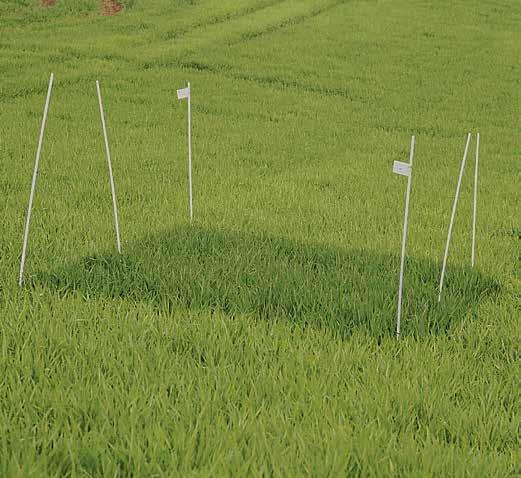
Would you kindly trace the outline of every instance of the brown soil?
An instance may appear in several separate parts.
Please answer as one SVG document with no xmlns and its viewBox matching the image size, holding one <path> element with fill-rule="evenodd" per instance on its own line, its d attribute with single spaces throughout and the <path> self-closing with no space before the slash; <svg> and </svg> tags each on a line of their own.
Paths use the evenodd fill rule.
<svg viewBox="0 0 521 478">
<path fill-rule="evenodd" d="M 106 15 L 109 16 L 114 15 L 118 13 L 123 9 L 123 5 L 116 0 L 101 0 L 101 11 L 102 15 Z M 54 1 L 56 0 L 52 0 L 50 1 Z"/>
<path fill-rule="evenodd" d="M 100 0 L 100 11 L 102 15 L 110 16 L 114 15 L 118 13 L 123 9 L 123 5 L 116 0 Z M 45 7 L 55 6 L 57 0 L 40 0 L 41 5 Z"/>
</svg>

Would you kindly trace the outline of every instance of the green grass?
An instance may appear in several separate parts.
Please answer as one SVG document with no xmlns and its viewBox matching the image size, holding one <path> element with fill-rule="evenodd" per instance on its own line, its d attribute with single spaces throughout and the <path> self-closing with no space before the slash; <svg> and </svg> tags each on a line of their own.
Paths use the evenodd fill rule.
<svg viewBox="0 0 521 478">
<path fill-rule="evenodd" d="M 98 15 L 98 2 L 61 0 L 55 8 L 42 9 L 31 1 L 0 2 L 0 233 L 0 476 L 521 476 L 520 320 L 521 316 L 520 115 L 521 5 L 504 1 L 342 1 L 326 0 L 128 1 L 123 12 L 111 18 Z M 477 268 L 470 268 L 474 139 L 465 173 L 450 254 L 445 295 L 437 304 L 437 285 L 457 176 L 468 130 L 481 133 Z M 411 134 L 417 137 L 401 340 L 394 337 L 405 180 L 392 174 L 392 160 L 407 160 Z M 17 286 L 23 227 L 49 72 L 56 74 L 37 186 L 24 287 Z M 101 80 L 120 214 L 124 253 L 116 252 L 108 176 L 94 80 Z M 188 223 L 186 139 L 186 103 L 175 100 L 175 89 L 192 84 L 194 164 L 194 225 Z"/>
</svg>

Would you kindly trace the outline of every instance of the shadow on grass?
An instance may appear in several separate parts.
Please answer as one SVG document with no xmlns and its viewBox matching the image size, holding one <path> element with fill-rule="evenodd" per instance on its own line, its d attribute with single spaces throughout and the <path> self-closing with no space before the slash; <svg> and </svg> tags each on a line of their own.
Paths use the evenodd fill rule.
<svg viewBox="0 0 521 478">
<path fill-rule="evenodd" d="M 394 335 L 399 264 L 399 257 L 361 250 L 346 251 L 326 246 L 298 243 L 286 239 L 263 235 L 258 236 L 192 226 L 179 226 L 173 231 L 151 236 L 124 249 L 123 254 L 112 253 L 88 257 L 65 268 L 37 276 L 34 281 L 63 296 L 74 292 L 89 297 L 98 296 L 148 302 L 161 311 L 169 312 L 175 309 L 221 311 L 231 315 L 246 314 L 261 319 L 282 319 L 301 324 L 328 328 L 341 337 L 348 337 L 355 328 L 364 328 L 371 336 L 380 337 Z M 447 270 L 447 282 L 442 304 L 437 304 L 437 287 L 440 270 L 436 263 L 409 259 L 406 268 L 403 317 L 403 334 L 417 336 L 446 332 L 482 299 L 499 291 L 498 284 L 470 269 L 452 267 Z"/>
</svg>

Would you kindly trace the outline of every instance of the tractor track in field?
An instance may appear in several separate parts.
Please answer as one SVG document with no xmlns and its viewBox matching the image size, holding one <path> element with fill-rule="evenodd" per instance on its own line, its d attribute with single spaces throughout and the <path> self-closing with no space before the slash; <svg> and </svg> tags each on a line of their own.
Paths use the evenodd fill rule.
<svg viewBox="0 0 521 478">
<path fill-rule="evenodd" d="M 260 86 L 273 87 L 281 89 L 291 89 L 303 92 L 318 94 L 331 97 L 339 97 L 347 99 L 351 101 L 361 101 L 361 98 L 354 97 L 348 90 L 339 88 L 325 88 L 317 86 L 303 84 L 297 81 L 270 75 L 265 75 L 261 76 L 244 72 L 234 71 L 229 65 L 213 65 L 197 62 L 191 62 L 174 61 L 167 63 L 145 64 L 145 69 L 177 68 L 187 70 L 210 73 L 225 78 L 255 83 Z"/>
<path fill-rule="evenodd" d="M 339 88 L 323 88 L 310 85 L 304 85 L 300 82 L 269 75 L 257 75 L 233 71 L 229 65 L 213 65 L 192 61 L 181 61 L 175 59 L 166 63 L 162 61 L 144 63 L 145 69 L 160 68 L 178 68 L 196 71 L 203 71 L 224 77 L 244 81 L 250 81 L 262 86 L 278 87 L 283 90 L 289 88 L 310 93 L 320 94 L 325 96 L 340 97 L 355 101 L 360 100 L 352 95 L 348 90 Z M 328 4 L 323 5 L 308 12 L 288 18 L 282 20 L 261 30 L 243 33 L 239 39 L 225 42 L 225 46 L 230 47 L 268 35 L 279 32 L 289 27 L 301 24 L 349 2 L 351 0 L 337 0 Z M 272 4 L 279 4 L 284 2 L 277 1 Z M 256 10 L 258 11 L 269 6 L 265 6 Z M 212 26 L 211 22 L 206 26 Z"/>
<path fill-rule="evenodd" d="M 161 34 L 161 39 L 164 41 L 169 41 L 173 39 L 179 39 L 200 29 L 223 24 L 249 16 L 276 5 L 283 4 L 287 0 L 273 0 L 259 5 L 241 9 L 235 12 L 231 12 L 215 16 L 203 21 L 195 23 L 183 29 L 166 31 Z"/>
<path fill-rule="evenodd" d="M 260 75 L 237 71 L 226 65 L 211 65 L 193 61 L 189 62 L 173 59 L 166 63 L 162 61 L 148 62 L 143 63 L 144 69 L 163 68 L 177 68 L 196 71 L 204 71 L 227 78 L 255 83 L 261 86 L 283 89 L 289 89 L 326 96 L 346 98 L 351 101 L 359 101 L 360 99 L 353 96 L 350 91 L 342 88 L 327 88 L 311 85 L 306 85 L 291 79 L 287 79 L 271 75 Z M 282 19 L 278 22 L 257 31 L 245 32 L 237 39 L 223 42 L 224 45 L 229 47 L 282 31 L 286 28 L 301 24 L 349 2 L 351 0 L 335 0 L 304 13 L 291 17 Z M 202 28 L 218 25 L 249 16 L 272 6 L 283 4 L 287 0 L 274 0 L 263 4 L 241 10 L 231 14 L 224 14 L 195 24 L 190 28 L 177 32 L 176 39 Z M 23 90 L 13 95 L 8 96 L 4 95 L 2 102 L 41 93 L 46 89 L 42 87 Z M 108 59 L 127 63 L 140 62 L 123 56 L 88 54 L 91 59 Z M 61 61 L 65 61 L 69 58 L 73 59 L 77 56 L 85 57 L 85 52 L 68 51 L 58 56 Z M 101 4 L 118 3 L 111 0 L 103 0 Z M 57 0 L 42 0 L 48 2 L 54 2 Z"/>
<path fill-rule="evenodd" d="M 248 32 L 242 35 L 240 39 L 235 41 L 229 42 L 226 46 L 231 46 L 253 40 L 266 35 L 276 33 L 289 27 L 295 26 L 303 23 L 349 2 L 351 0 L 338 0 L 334 2 L 314 9 L 309 12 L 298 15 L 282 20 L 278 23 L 269 26 L 263 29 L 253 32 Z"/>
<path fill-rule="evenodd" d="M 301 24 L 318 16 L 328 12 L 342 5 L 349 3 L 352 0 L 335 0 L 311 9 L 310 11 L 281 19 L 272 24 L 258 30 L 243 32 L 238 38 L 228 40 L 224 39 L 220 45 L 230 47 L 267 35 L 279 32 L 287 28 Z M 234 13 L 224 14 L 176 31 L 171 31 L 164 33 L 160 37 L 163 42 L 167 42 L 175 39 L 176 40 L 202 29 L 219 25 L 225 25 L 230 22 L 251 16 L 257 13 L 272 7 L 286 3 L 286 0 L 274 0 L 265 4 L 240 10 Z M 218 39 L 216 43 L 220 43 Z"/>
</svg>

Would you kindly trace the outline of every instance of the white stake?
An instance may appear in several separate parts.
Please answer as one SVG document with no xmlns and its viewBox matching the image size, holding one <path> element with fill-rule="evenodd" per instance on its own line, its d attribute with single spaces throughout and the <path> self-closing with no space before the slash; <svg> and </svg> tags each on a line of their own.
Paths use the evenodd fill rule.
<svg viewBox="0 0 521 478">
<path fill-rule="evenodd" d="M 398 299 L 397 324 L 397 339 L 400 335 L 402 302 L 403 284 L 403 279 L 405 262 L 406 244 L 407 230 L 409 210 L 413 162 L 415 141 L 415 136 L 412 135 L 410 153 L 410 159 L 409 163 L 406 163 L 395 161 L 393 167 L 393 173 L 404 175 L 408 177 L 404 218 L 403 228 L 402 247 L 399 284 Z"/>
<path fill-rule="evenodd" d="M 455 197 L 453 205 L 445 250 L 440 280 L 438 301 L 441 302 L 441 299 L 443 288 L 449 249 L 451 237 L 459 195 L 466 160 L 469 146 L 471 138 L 471 133 L 468 133 L 466 145 L 464 154 L 461 165 L 457 186 Z"/>
<path fill-rule="evenodd" d="M 474 187 L 474 198 L 473 221 L 473 225 L 472 248 L 472 257 L 471 264 L 473 268 L 475 265 L 475 253 L 476 231 L 477 205 L 478 176 L 479 149 L 480 145 L 480 132 L 477 133 L 476 152 L 475 166 Z"/>
<path fill-rule="evenodd" d="M 36 155 L 30 195 L 28 208 L 26 217 L 26 221 L 23 239 L 23 245 L 19 276 L 19 285 L 21 286 L 23 282 L 23 276 L 26 256 L 28 236 L 29 232 L 32 207 L 34 198 L 40 156 L 48 111 L 51 95 L 54 77 L 54 73 L 51 73 L 45 105 Z"/>
<path fill-rule="evenodd" d="M 178 99 L 187 99 L 188 103 L 188 162 L 189 194 L 189 213 L 190 221 L 192 221 L 193 215 L 193 205 L 192 182 L 192 156 L 191 133 L 191 98 L 190 83 L 188 82 L 186 88 L 181 89 L 177 90 L 177 95 Z"/>
<path fill-rule="evenodd" d="M 105 143 L 109 170 L 110 182 L 112 194 L 114 215 L 117 244 L 118 252 L 121 253 L 121 243 L 119 227 L 117 205 L 115 189 L 113 175 L 110 152 L 108 138 L 107 134 L 105 121 L 100 88 L 98 79 L 96 83 L 99 105 L 101 119 Z"/>
<path fill-rule="evenodd" d="M 193 204 L 192 181 L 192 156 L 191 133 L 191 99 L 190 84 L 188 81 L 188 88 L 189 92 L 188 101 L 188 136 L 189 158 L 189 206 L 190 222 L 193 218 Z"/>
</svg>

